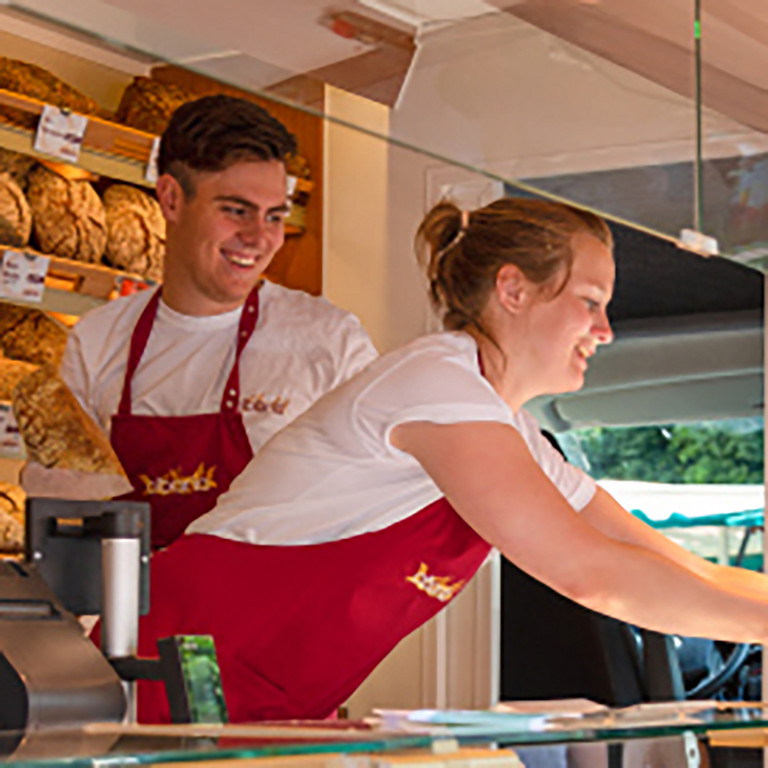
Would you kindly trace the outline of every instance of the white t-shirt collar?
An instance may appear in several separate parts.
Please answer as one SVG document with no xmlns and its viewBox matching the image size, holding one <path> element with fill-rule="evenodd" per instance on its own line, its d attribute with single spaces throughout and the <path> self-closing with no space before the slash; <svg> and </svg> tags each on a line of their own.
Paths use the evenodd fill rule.
<svg viewBox="0 0 768 768">
<path fill-rule="evenodd" d="M 238 325 L 242 310 L 242 305 L 230 311 L 220 314 L 204 316 L 193 316 L 184 314 L 170 308 L 161 297 L 158 306 L 157 319 L 163 322 L 176 327 L 191 330 L 217 330 Z"/>
</svg>

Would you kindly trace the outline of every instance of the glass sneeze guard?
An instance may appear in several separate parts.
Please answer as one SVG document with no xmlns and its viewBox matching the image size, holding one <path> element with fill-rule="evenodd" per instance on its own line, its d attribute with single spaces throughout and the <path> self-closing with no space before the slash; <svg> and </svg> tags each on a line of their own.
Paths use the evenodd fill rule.
<svg viewBox="0 0 768 768">
<path fill-rule="evenodd" d="M 544 745 L 672 737 L 687 733 L 702 735 L 719 731 L 742 731 L 768 727 L 767 706 L 696 702 L 673 702 L 611 710 L 601 707 L 593 712 L 569 717 L 561 711 L 552 716 L 513 715 L 500 712 L 435 711 L 415 712 L 411 722 L 397 730 L 349 721 L 244 725 L 124 726 L 100 723 L 75 731 L 36 732 L 31 734 L 3 734 L 6 764 L 23 766 L 66 766 L 88 768 L 128 762 L 139 765 L 207 760 L 302 755 L 377 753 L 418 749 L 448 752 L 456 746 L 496 744 L 501 746 Z"/>
</svg>

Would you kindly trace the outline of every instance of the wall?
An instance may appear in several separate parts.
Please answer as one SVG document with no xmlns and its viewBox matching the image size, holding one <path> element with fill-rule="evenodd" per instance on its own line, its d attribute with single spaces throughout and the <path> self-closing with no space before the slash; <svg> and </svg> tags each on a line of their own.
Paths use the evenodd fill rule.
<svg viewBox="0 0 768 768">
<path fill-rule="evenodd" d="M 324 188 L 323 293 L 330 301 L 353 312 L 359 316 L 379 349 L 388 349 L 389 308 L 386 302 L 384 288 L 391 278 L 388 267 L 387 209 L 389 192 L 387 174 L 388 146 L 385 141 L 331 120 L 326 120 L 323 127 L 324 165 L 326 171 Z M 389 134 L 389 110 L 384 106 L 328 86 L 325 91 L 325 113 L 338 121 L 348 122 L 384 136 Z"/>
</svg>

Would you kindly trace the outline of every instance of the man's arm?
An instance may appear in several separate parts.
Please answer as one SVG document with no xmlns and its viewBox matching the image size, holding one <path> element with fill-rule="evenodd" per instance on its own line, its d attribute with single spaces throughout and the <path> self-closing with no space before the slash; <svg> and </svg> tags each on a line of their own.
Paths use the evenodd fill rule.
<svg viewBox="0 0 768 768">
<path fill-rule="evenodd" d="M 339 342 L 339 346 L 336 356 L 336 366 L 334 379 L 332 387 L 337 386 L 360 372 L 379 356 L 378 352 L 368 334 L 360 322 L 354 315 L 348 314 L 345 318 L 342 326 L 335 335 Z"/>
<path fill-rule="evenodd" d="M 80 338 L 75 328 L 69 334 L 59 369 L 59 374 L 64 382 L 77 399 L 81 406 L 90 417 L 104 432 L 108 431 L 106 425 L 102 424 L 91 402 L 91 380 L 88 367 L 83 354 Z"/>
</svg>

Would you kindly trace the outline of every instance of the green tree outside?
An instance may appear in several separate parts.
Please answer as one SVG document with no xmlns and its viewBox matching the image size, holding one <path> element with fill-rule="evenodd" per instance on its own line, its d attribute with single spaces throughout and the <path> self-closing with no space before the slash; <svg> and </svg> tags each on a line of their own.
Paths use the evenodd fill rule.
<svg viewBox="0 0 768 768">
<path fill-rule="evenodd" d="M 622 428 L 594 428 L 575 431 L 564 444 L 570 459 L 583 467 L 596 479 L 631 480 L 672 483 L 759 484 L 763 482 L 764 439 L 761 420 L 735 421 Z"/>
</svg>

